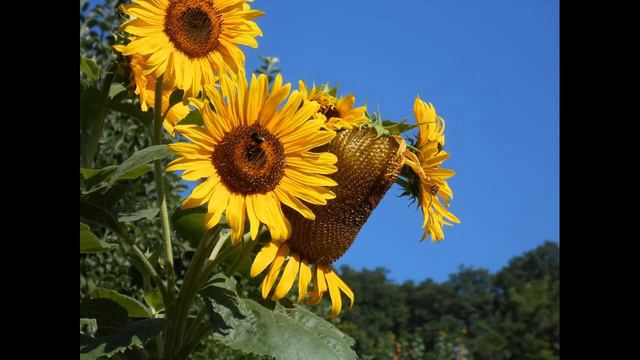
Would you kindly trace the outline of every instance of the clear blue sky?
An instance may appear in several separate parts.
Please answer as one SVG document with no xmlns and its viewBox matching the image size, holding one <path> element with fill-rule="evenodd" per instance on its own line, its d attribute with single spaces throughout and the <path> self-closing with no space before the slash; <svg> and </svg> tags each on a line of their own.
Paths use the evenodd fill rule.
<svg viewBox="0 0 640 360">
<path fill-rule="evenodd" d="M 267 13 L 257 21 L 264 33 L 257 50 L 246 48 L 247 70 L 258 68 L 258 54 L 280 57 L 284 80 L 296 84 L 298 79 L 319 83 L 327 81 L 339 84 L 342 90 L 355 92 L 358 104 L 366 100 L 372 110 L 379 104 L 385 117 L 398 120 L 412 115 L 412 105 L 416 94 L 433 103 L 447 122 L 446 147 L 453 156 L 444 164 L 458 172 L 449 182 L 455 194 L 451 209 L 462 221 L 460 225 L 446 228 L 445 240 L 438 243 L 421 242 L 421 213 L 404 198 L 397 198 L 401 188 L 394 185 L 374 212 L 349 251 L 336 263 L 349 265 L 358 269 L 384 267 L 390 270 L 390 277 L 396 281 L 432 279 L 442 282 L 462 264 L 497 271 L 511 258 L 548 240 L 559 241 L 559 7 L 557 0 L 503 1 L 445 1 L 411 0 L 398 1 L 283 1 L 256 0 L 252 6 Z"/>
</svg>

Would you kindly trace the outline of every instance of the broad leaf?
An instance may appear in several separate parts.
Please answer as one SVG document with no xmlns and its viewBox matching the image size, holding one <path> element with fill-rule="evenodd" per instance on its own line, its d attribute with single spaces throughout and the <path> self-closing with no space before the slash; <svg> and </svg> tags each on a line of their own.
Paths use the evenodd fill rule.
<svg viewBox="0 0 640 360">
<path fill-rule="evenodd" d="M 105 208 L 98 205 L 92 203 L 86 200 L 81 198 L 80 201 L 80 217 L 93 222 L 104 226 L 113 231 L 117 233 L 121 233 L 121 226 L 115 217 L 110 211 Z"/>
<path fill-rule="evenodd" d="M 112 175 L 109 181 L 109 185 L 111 185 L 123 175 L 129 174 L 140 166 L 162 158 L 170 154 L 167 145 L 154 145 L 138 151 L 120 165 Z"/>
<path fill-rule="evenodd" d="M 80 318 L 80 334 L 88 336 L 93 336 L 96 332 L 98 328 L 96 319 L 84 318 Z"/>
<path fill-rule="evenodd" d="M 184 93 L 184 91 L 180 89 L 176 90 L 170 95 L 169 103 L 169 107 L 173 106 L 173 105 L 183 101 Z"/>
<path fill-rule="evenodd" d="M 224 280 L 210 283 L 200 292 L 208 301 L 213 321 L 214 338 L 229 347 L 248 353 L 272 356 L 280 360 L 315 359 L 356 359 L 356 353 L 350 348 L 356 343 L 352 338 L 344 334 L 329 322 L 301 307 L 294 305 L 283 306 L 280 302 L 273 304 L 273 310 L 251 299 L 238 297 L 231 281 Z"/>
<path fill-rule="evenodd" d="M 119 177 L 115 180 L 132 180 L 137 178 L 143 175 L 152 169 L 152 166 L 149 164 L 142 164 L 136 167 L 135 167 L 129 171 L 122 174 L 118 176 Z"/>
<path fill-rule="evenodd" d="M 96 82 L 99 78 L 100 74 L 100 70 L 97 64 L 91 59 L 81 56 L 80 57 L 80 69 L 91 81 Z"/>
<path fill-rule="evenodd" d="M 117 165 L 111 165 L 101 169 L 80 168 L 81 179 L 84 183 L 86 189 L 85 194 L 102 189 L 108 185 L 111 181 L 130 180 L 136 179 L 151 170 L 151 165 L 147 164 L 142 164 L 124 173 L 120 174 L 117 178 L 113 178 L 114 173 L 120 167 Z"/>
<path fill-rule="evenodd" d="M 195 248 L 202 238 L 206 231 L 204 228 L 204 217 L 207 211 L 205 207 L 200 207 L 184 210 L 179 208 L 174 212 L 172 222 L 177 233 L 184 239 L 188 241 L 191 246 Z"/>
<path fill-rule="evenodd" d="M 137 221 L 142 219 L 153 220 L 157 215 L 160 209 L 156 208 L 150 208 L 148 209 L 140 210 L 134 213 L 128 214 L 119 214 L 119 221 L 123 223 L 132 222 Z"/>
<path fill-rule="evenodd" d="M 93 294 L 94 298 L 99 298 L 108 299 L 112 300 L 127 310 L 128 317 L 133 318 L 147 318 L 152 316 L 152 311 L 145 306 L 137 300 L 128 296 L 119 293 L 115 291 L 103 288 L 96 288 Z"/>
<path fill-rule="evenodd" d="M 126 87 L 119 83 L 112 83 L 110 86 L 109 93 L 109 95 L 108 93 L 109 98 L 113 98 L 117 95 L 123 92 L 128 91 Z"/>
<path fill-rule="evenodd" d="M 118 165 L 112 165 L 104 168 L 98 169 L 84 168 L 80 168 L 81 181 L 82 179 L 88 188 L 91 188 L 99 184 L 106 179 L 117 169 Z"/>
<path fill-rule="evenodd" d="M 132 103 L 124 102 L 110 102 L 105 105 L 107 109 L 121 113 L 132 117 L 140 121 L 144 124 L 151 123 L 153 116 L 151 112 L 144 112 L 136 105 Z"/>
<path fill-rule="evenodd" d="M 134 322 L 125 327 L 121 332 L 113 335 L 97 338 L 80 345 L 80 360 L 93 360 L 105 356 L 109 357 L 117 353 L 122 353 L 129 349 L 133 348 L 134 346 L 142 348 L 148 341 L 161 333 L 164 329 L 166 325 L 166 319 L 159 318 L 157 319 L 147 319 Z"/>
<path fill-rule="evenodd" d="M 147 305 L 150 307 L 154 314 L 164 310 L 164 302 L 160 290 L 157 288 L 144 294 L 144 299 Z"/>
<path fill-rule="evenodd" d="M 119 200 L 123 197 L 129 188 L 129 186 L 124 184 L 115 184 L 114 186 L 109 188 L 105 187 L 101 187 L 95 188 L 89 191 L 82 194 L 84 199 L 91 203 L 102 207 L 106 209 L 112 209 L 117 202 Z"/>
<path fill-rule="evenodd" d="M 104 242 L 99 239 L 92 233 L 87 225 L 80 223 L 80 253 L 94 253 L 113 250 L 113 249 L 117 248 L 117 244 L 111 244 Z"/>
<path fill-rule="evenodd" d="M 96 121 L 101 116 L 104 99 L 102 94 L 94 87 L 81 87 L 80 102 L 80 118 L 81 130 L 88 135 L 92 127 Z"/>
<path fill-rule="evenodd" d="M 97 326 L 97 330 L 96 334 L 99 336 L 105 336 L 115 334 L 117 333 L 128 324 L 129 320 L 127 310 L 117 303 L 112 300 L 104 298 L 97 299 L 92 299 L 84 301 L 80 304 L 80 318 L 85 318 L 96 319 Z"/>
</svg>

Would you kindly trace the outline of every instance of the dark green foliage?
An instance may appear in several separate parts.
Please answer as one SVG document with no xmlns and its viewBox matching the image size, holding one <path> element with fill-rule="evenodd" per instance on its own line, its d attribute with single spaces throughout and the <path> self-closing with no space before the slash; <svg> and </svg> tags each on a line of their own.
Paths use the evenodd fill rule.
<svg viewBox="0 0 640 360">
<path fill-rule="evenodd" d="M 355 350 L 362 359 L 392 359 L 395 353 L 401 359 L 456 359 L 456 354 L 467 359 L 559 359 L 559 245 L 553 242 L 547 242 L 537 248 L 511 260 L 508 266 L 493 275 L 486 270 L 462 267 L 445 282 L 439 284 L 429 280 L 416 284 L 412 282 L 396 284 L 387 279 L 385 269 L 355 271 L 347 266 L 342 267 L 342 277 L 356 293 L 356 303 L 352 311 L 345 311 L 339 319 L 338 327 L 356 340 Z"/>
</svg>

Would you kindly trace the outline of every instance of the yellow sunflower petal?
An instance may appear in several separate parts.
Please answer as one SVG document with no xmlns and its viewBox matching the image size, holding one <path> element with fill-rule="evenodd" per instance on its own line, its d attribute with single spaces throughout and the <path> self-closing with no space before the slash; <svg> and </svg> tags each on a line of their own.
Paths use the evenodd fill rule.
<svg viewBox="0 0 640 360">
<path fill-rule="evenodd" d="M 231 239 L 234 246 L 239 242 L 242 237 L 244 233 L 245 217 L 245 195 L 231 194 L 226 212 L 228 224 L 230 225 L 232 232 Z"/>
<path fill-rule="evenodd" d="M 290 257 L 288 262 L 283 272 L 280 280 L 272 296 L 272 300 L 276 301 L 282 298 L 287 295 L 293 284 L 297 274 L 300 267 L 300 260 L 299 255 L 295 254 Z"/>
<path fill-rule="evenodd" d="M 312 174 L 299 171 L 294 169 L 290 167 L 291 168 L 285 168 L 284 176 L 288 177 L 300 183 L 306 184 L 312 186 L 334 186 L 338 184 L 335 181 L 328 177 L 317 174 Z"/>
<path fill-rule="evenodd" d="M 316 266 L 316 275 L 314 279 L 314 287 L 311 294 L 307 304 L 312 305 L 316 305 L 320 303 L 322 299 L 324 293 L 327 289 L 327 285 L 324 272 L 321 266 Z"/>
<path fill-rule="evenodd" d="M 337 316 L 340 312 L 342 305 L 341 295 L 335 273 L 330 269 L 325 269 L 325 275 L 327 283 L 332 304 L 332 309 L 329 315 L 330 318 Z"/>
<path fill-rule="evenodd" d="M 208 211 L 205 217 L 205 227 L 208 229 L 212 228 L 219 223 L 223 213 L 227 206 L 231 195 L 227 189 L 223 185 L 216 186 L 216 187 L 209 200 L 208 207 Z"/>
<path fill-rule="evenodd" d="M 263 246 L 256 256 L 252 264 L 250 272 L 250 276 L 254 277 L 258 275 L 264 271 L 267 267 L 267 266 L 271 264 L 275 258 L 281 243 L 271 241 Z"/>
<path fill-rule="evenodd" d="M 337 284 L 339 288 L 350 300 L 350 309 L 352 308 L 355 300 L 355 296 L 352 290 L 348 287 L 338 275 L 333 272 L 334 276 L 333 281 L 335 281 Z"/>
<path fill-rule="evenodd" d="M 262 283 L 262 297 L 266 299 L 274 284 L 280 272 L 281 268 L 283 264 L 288 251 L 288 247 L 286 244 L 282 244 L 277 251 L 276 256 L 272 263 L 269 271 Z"/>
<path fill-rule="evenodd" d="M 259 232 L 260 222 L 257 216 L 253 202 L 253 196 L 246 196 L 246 203 L 247 215 L 249 219 L 250 229 L 250 235 L 252 240 L 255 240 Z"/>
<path fill-rule="evenodd" d="M 275 189 L 276 195 L 281 202 L 293 209 L 297 211 L 306 218 L 310 220 L 314 220 L 315 216 L 311 210 L 303 203 L 295 197 L 286 192 L 279 187 Z"/>
<path fill-rule="evenodd" d="M 299 303 L 303 300 L 307 293 L 308 285 L 311 280 L 312 275 L 310 266 L 306 260 L 303 260 L 300 265 L 299 275 L 298 290 L 299 292 L 297 300 Z"/>
</svg>

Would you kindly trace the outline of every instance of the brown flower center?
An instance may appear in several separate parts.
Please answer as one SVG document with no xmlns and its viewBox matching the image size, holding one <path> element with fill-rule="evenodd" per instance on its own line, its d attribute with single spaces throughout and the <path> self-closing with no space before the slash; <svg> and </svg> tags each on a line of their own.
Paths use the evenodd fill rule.
<svg viewBox="0 0 640 360">
<path fill-rule="evenodd" d="M 203 0 L 175 0 L 169 2 L 165 16 L 165 26 L 164 30 L 167 35 L 176 48 L 191 58 L 200 58 L 206 56 L 217 48 L 219 44 L 219 38 L 223 28 L 220 14 L 211 1 Z"/>
<path fill-rule="evenodd" d="M 226 134 L 222 140 L 214 149 L 212 156 L 212 161 L 223 183 L 228 190 L 237 194 L 263 194 L 275 189 L 283 177 L 285 164 L 284 148 L 278 139 L 265 128 L 258 124 L 238 127 Z"/>
<path fill-rule="evenodd" d="M 315 151 L 328 151 L 337 155 L 337 172 L 329 176 L 337 182 L 338 186 L 330 188 L 336 195 L 335 199 L 329 200 L 326 205 L 308 205 L 316 216 L 316 220 L 312 221 L 306 219 L 297 212 L 287 207 L 283 207 L 284 214 L 292 225 L 292 236 L 287 242 L 292 250 L 310 262 L 322 265 L 329 265 L 342 256 L 348 249 L 373 210 L 396 179 L 402 167 L 402 157 L 398 155 L 398 144 L 394 139 L 387 137 L 376 138 L 376 133 L 370 129 L 364 130 L 353 129 L 339 132 L 330 144 L 320 147 Z"/>
</svg>

